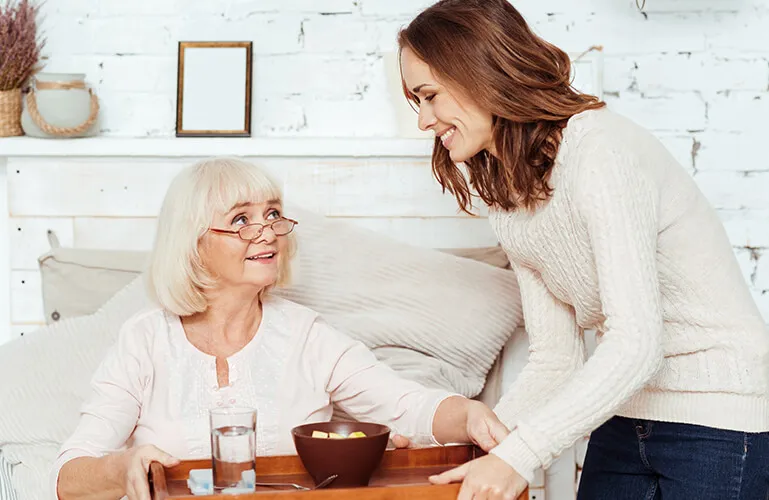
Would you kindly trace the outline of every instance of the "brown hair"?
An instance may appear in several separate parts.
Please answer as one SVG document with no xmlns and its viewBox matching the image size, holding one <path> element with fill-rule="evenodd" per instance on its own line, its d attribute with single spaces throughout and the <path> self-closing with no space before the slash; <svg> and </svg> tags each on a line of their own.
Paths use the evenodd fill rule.
<svg viewBox="0 0 769 500">
<path fill-rule="evenodd" d="M 468 212 L 472 207 L 471 194 L 467 180 L 486 204 L 510 211 L 522 206 L 531 209 L 551 195 L 552 190 L 547 181 L 559 148 L 562 130 L 570 117 L 585 110 L 599 108 L 605 105 L 596 97 L 578 92 L 571 85 L 571 61 L 566 53 L 533 33 L 520 13 L 506 0 L 441 0 L 418 15 L 398 36 L 399 49 L 408 47 L 444 81 L 455 85 L 493 115 L 492 134 L 497 158 L 484 150 L 466 161 L 467 179 L 436 136 L 432 159 L 433 173 L 443 188 L 454 195 L 463 211 Z M 407 99 L 418 104 L 418 100 L 403 83 Z"/>
</svg>

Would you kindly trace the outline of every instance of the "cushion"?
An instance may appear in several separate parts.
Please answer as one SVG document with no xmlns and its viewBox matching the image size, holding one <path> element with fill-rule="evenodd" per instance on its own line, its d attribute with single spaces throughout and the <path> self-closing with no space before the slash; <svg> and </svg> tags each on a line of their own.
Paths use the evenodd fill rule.
<svg viewBox="0 0 769 500">
<path fill-rule="evenodd" d="M 347 222 L 292 208 L 301 222 L 297 229 L 298 249 L 294 283 L 275 292 L 283 297 L 314 309 L 340 330 L 362 341 L 376 353 L 386 348 L 406 349 L 440 361 L 441 378 L 451 383 L 445 387 L 473 398 L 482 390 L 486 375 L 503 346 L 522 320 L 517 280 L 513 272 L 446 253 L 400 243 L 380 233 L 357 227 Z"/>
<path fill-rule="evenodd" d="M 440 250 L 444 252 L 485 263 L 490 265 L 504 269 L 512 269 L 507 255 L 499 245 L 494 247 L 472 248 L 444 249 Z"/>
<path fill-rule="evenodd" d="M 79 249 L 54 246 L 50 251 L 39 258 L 39 265 L 41 273 L 43 301 L 46 323 L 91 314 L 97 310 L 122 288 L 135 279 L 145 267 L 149 252 L 111 250 Z"/>
<path fill-rule="evenodd" d="M 378 357 L 405 375 L 430 386 L 444 387 L 472 397 L 482 390 L 485 377 L 497 355 L 522 318 L 517 283 L 513 272 L 447 253 L 402 244 L 377 233 L 298 209 L 291 209 L 301 221 L 297 233 L 299 243 L 294 284 L 275 293 L 317 310 L 328 322 L 371 347 Z M 22 499 L 49 499 L 51 495 L 47 473 L 60 445 L 74 429 L 82 402 L 87 395 L 89 378 L 114 340 L 122 322 L 149 303 L 140 272 L 147 255 L 136 251 L 116 266 L 119 273 L 133 273 L 134 281 L 121 289 L 118 281 L 107 279 L 96 288 L 101 292 L 78 298 L 68 287 L 66 276 L 81 284 L 79 267 L 89 274 L 98 266 L 97 279 L 110 274 L 111 266 L 103 255 L 89 262 L 81 259 L 88 254 L 71 249 L 54 248 L 41 262 L 44 288 L 59 287 L 46 292 L 50 309 L 62 312 L 59 321 L 0 347 L 0 377 L 12 382 L 0 386 L 0 399 L 15 411 L 0 413 L 0 449 L 13 464 L 13 482 Z M 84 311 L 97 309 L 86 316 L 70 317 L 74 310 Z M 117 291 L 100 309 L 96 302 Z M 134 256 L 133 264 L 124 264 Z M 69 268 L 61 273 L 57 267 Z"/>
</svg>

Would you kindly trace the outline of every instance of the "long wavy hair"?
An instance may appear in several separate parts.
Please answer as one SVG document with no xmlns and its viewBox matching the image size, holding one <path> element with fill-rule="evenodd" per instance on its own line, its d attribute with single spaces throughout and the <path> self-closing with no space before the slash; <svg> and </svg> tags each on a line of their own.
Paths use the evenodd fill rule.
<svg viewBox="0 0 769 500">
<path fill-rule="evenodd" d="M 604 103 L 594 96 L 579 92 L 571 86 L 571 60 L 565 52 L 534 34 L 520 13 L 506 0 L 441 0 L 419 14 L 398 36 L 400 52 L 407 47 L 428 65 L 439 80 L 459 89 L 492 115 L 492 133 L 496 156 L 484 150 L 464 162 L 466 174 L 451 159 L 447 150 L 436 136 L 432 157 L 433 174 L 444 189 L 453 194 L 462 210 L 469 213 L 473 206 L 471 188 L 487 205 L 509 211 L 521 207 L 533 209 L 553 193 L 548 181 L 560 144 L 562 130 L 570 117 L 583 111 L 603 107 Z M 403 83 L 403 91 L 407 98 L 418 107 L 418 100 Z"/>
</svg>

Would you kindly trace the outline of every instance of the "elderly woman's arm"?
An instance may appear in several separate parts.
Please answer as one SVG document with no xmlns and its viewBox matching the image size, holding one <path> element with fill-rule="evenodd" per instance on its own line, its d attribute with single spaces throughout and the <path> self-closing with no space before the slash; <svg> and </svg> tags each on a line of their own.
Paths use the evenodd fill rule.
<svg viewBox="0 0 769 500">
<path fill-rule="evenodd" d="M 73 498 L 84 499 L 112 499 L 121 498 L 125 493 L 125 483 L 122 476 L 123 469 L 121 454 L 115 454 L 99 458 L 91 457 L 77 457 L 65 463 L 59 472 L 59 487 L 57 493 L 57 497 L 62 500 Z M 94 479 L 99 478 L 98 484 Z"/>
<path fill-rule="evenodd" d="M 125 467 L 123 454 L 119 453 L 98 458 L 94 457 L 77 457 L 65 463 L 59 473 L 59 485 L 56 497 L 62 500 L 75 499 L 102 500 L 110 500 L 122 498 L 126 494 Z"/>
<path fill-rule="evenodd" d="M 392 369 L 379 361 L 363 344 L 337 331 L 322 321 L 317 321 L 310 332 L 306 353 L 313 357 L 312 363 L 316 368 L 316 377 L 326 377 L 326 389 L 334 403 L 358 420 L 381 423 L 390 426 L 393 432 L 407 437 L 416 444 L 441 444 L 463 442 L 474 442 L 486 450 L 491 449 L 509 433 L 490 409 L 481 403 L 441 389 L 431 389 L 401 377 Z"/>
<path fill-rule="evenodd" d="M 121 330 L 118 341 L 110 350 L 93 376 L 91 382 L 91 395 L 83 406 L 77 427 L 69 439 L 63 444 L 52 471 L 53 486 L 58 499 L 118 499 L 128 494 L 130 499 L 145 498 L 146 471 L 150 461 L 173 462 L 172 458 L 154 447 L 143 447 L 122 451 L 138 420 L 144 387 L 151 372 L 149 353 L 143 341 L 146 337 L 133 329 L 130 320 Z"/>
<path fill-rule="evenodd" d="M 129 500 L 151 500 L 147 482 L 147 473 L 151 462 L 156 461 L 168 467 L 176 465 L 179 460 L 151 445 L 146 445 L 101 457 L 78 457 L 65 463 L 59 474 L 58 498 L 62 500 L 73 499 L 104 500 L 121 498 L 127 495 Z"/>
</svg>

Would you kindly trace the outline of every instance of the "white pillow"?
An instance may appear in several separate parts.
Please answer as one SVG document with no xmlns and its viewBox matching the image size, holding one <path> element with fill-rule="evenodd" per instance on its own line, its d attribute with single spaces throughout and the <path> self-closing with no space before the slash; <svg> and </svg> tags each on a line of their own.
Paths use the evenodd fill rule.
<svg viewBox="0 0 769 500">
<path fill-rule="evenodd" d="M 290 206 L 286 213 L 295 214 L 300 223 L 296 229 L 299 252 L 296 259 L 294 284 L 275 293 L 309 307 L 320 313 L 329 323 L 375 350 L 379 347 L 396 346 L 429 355 L 440 362 L 441 377 L 450 382 L 450 389 L 474 398 L 482 390 L 487 373 L 505 343 L 522 321 L 521 306 L 516 276 L 512 271 L 430 249 L 406 245 L 381 234 Z"/>
<path fill-rule="evenodd" d="M 482 390 L 486 374 L 497 355 L 522 318 L 517 283 L 513 272 L 440 252 L 403 245 L 378 234 L 296 209 L 291 212 L 301 219 L 297 232 L 300 251 L 297 257 L 295 284 L 275 293 L 317 310 L 333 325 L 379 351 L 381 359 L 408 376 L 434 386 L 443 386 L 473 397 Z M 74 429 L 81 405 L 88 392 L 89 378 L 114 340 L 121 323 L 148 303 L 141 277 L 119 292 L 94 314 L 57 322 L 0 347 L 0 378 L 8 382 L 0 385 L 0 397 L 4 411 L 0 412 L 0 449 L 13 464 L 13 484 L 24 500 L 49 500 L 52 496 L 47 473 L 60 445 Z"/>
</svg>

